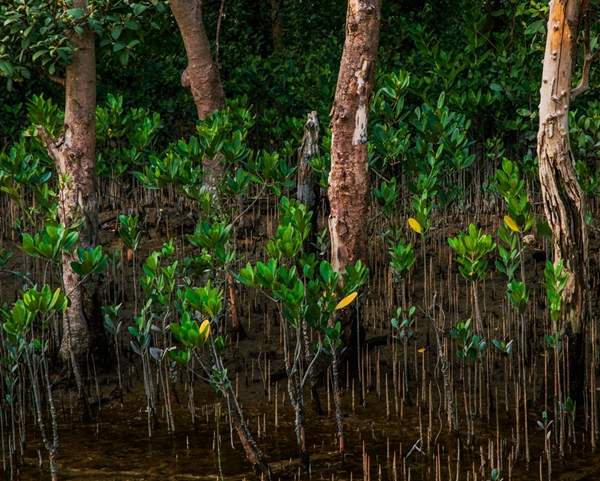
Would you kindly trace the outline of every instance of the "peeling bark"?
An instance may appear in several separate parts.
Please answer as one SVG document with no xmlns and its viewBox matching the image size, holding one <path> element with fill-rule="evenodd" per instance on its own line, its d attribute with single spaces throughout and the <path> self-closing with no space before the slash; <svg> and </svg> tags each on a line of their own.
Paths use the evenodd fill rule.
<svg viewBox="0 0 600 481">
<path fill-rule="evenodd" d="M 346 265 L 365 258 L 366 250 L 366 232 L 365 228 L 369 187 L 367 140 L 367 127 L 369 107 L 375 80 L 375 62 L 378 46 L 380 15 L 380 7 L 379 0 L 349 0 L 347 12 L 346 36 L 332 113 L 332 140 L 328 195 L 330 204 L 329 226 L 331 241 L 331 259 L 334 269 L 338 272 L 344 272 Z"/>
<path fill-rule="evenodd" d="M 569 141 L 568 114 L 572 92 L 571 85 L 579 22 L 582 4 L 581 0 L 551 0 L 547 37 L 540 94 L 538 144 L 539 174 L 545 213 L 553 234 L 554 261 L 562 260 L 570 276 L 564 294 L 565 319 L 573 334 L 580 334 L 582 327 L 587 266 L 588 237 L 584 218 L 585 208 L 585 198 L 576 176 L 575 165 Z"/>
<path fill-rule="evenodd" d="M 375 63 L 379 40 L 380 0 L 348 0 L 345 42 L 341 61 L 332 113 L 331 167 L 329 176 L 328 195 L 330 206 L 329 225 L 331 249 L 331 263 L 335 271 L 341 274 L 345 272 L 346 266 L 366 257 L 366 221 L 369 186 L 367 135 L 368 114 L 375 81 Z M 345 341 L 358 359 L 359 348 L 354 351 L 354 347 L 360 346 L 360 326 L 354 309 L 346 309 L 337 317 L 343 326 Z M 339 378 L 337 352 L 333 352 L 334 395 L 339 446 L 341 453 L 345 450 L 341 404 L 341 389 Z"/>
<path fill-rule="evenodd" d="M 375 80 L 375 63 L 379 40 L 380 0 L 348 0 L 345 42 L 340 67 L 332 115 L 331 167 L 328 182 L 328 195 L 330 207 L 329 225 L 332 267 L 339 273 L 344 273 L 347 265 L 366 258 L 366 221 L 369 187 L 367 136 L 368 113 Z M 353 310 L 347 309 L 340 315 L 346 343 L 353 351 L 360 343 L 359 323 L 352 315 Z"/>
</svg>

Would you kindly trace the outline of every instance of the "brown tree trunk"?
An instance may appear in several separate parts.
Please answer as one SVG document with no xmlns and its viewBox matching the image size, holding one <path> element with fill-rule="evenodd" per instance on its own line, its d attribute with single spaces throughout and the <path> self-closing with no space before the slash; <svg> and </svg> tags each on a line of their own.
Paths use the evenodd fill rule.
<svg viewBox="0 0 600 481">
<path fill-rule="evenodd" d="M 551 0 L 547 37 L 540 94 L 538 144 L 539 174 L 545 213 L 553 233 L 554 261 L 562 260 L 570 276 L 564 294 L 565 319 L 572 332 L 577 335 L 581 332 L 586 281 L 586 266 L 588 243 L 584 214 L 585 210 L 585 199 L 576 177 L 575 164 L 570 147 L 568 117 L 571 94 L 571 83 L 582 4 L 582 0 Z"/>
<path fill-rule="evenodd" d="M 331 248 L 331 263 L 336 272 L 344 274 L 346 266 L 366 257 L 366 219 L 368 204 L 369 180 L 367 142 L 368 113 L 375 80 L 375 63 L 379 40 L 380 0 L 348 0 L 345 42 L 341 61 L 332 114 L 331 167 L 329 176 L 328 195 L 330 206 L 329 225 Z M 358 319 L 354 314 L 356 309 L 346 309 L 338 316 L 344 330 L 345 343 L 359 360 L 359 349 L 352 349 L 360 345 L 361 338 Z M 338 379 L 334 379 L 338 438 L 341 452 L 345 449 L 341 408 L 341 388 Z M 337 356 L 334 352 L 334 377 L 339 376 Z"/>
<path fill-rule="evenodd" d="M 233 426 L 243 447 L 246 457 L 257 473 L 264 475 L 267 479 L 271 480 L 271 470 L 262 452 L 256 444 L 245 420 L 243 414 L 236 397 L 233 388 L 229 387 L 225 395 L 228 403 L 230 419 Z"/>
<path fill-rule="evenodd" d="M 380 0 L 348 0 L 345 42 L 340 67 L 332 114 L 331 165 L 329 177 L 328 194 L 330 206 L 329 224 L 332 267 L 339 273 L 345 273 L 346 266 L 366 257 L 366 219 L 368 204 L 369 182 L 367 142 L 367 125 L 369 108 L 375 80 L 375 63 L 379 40 Z M 346 344 L 353 350 L 360 342 L 359 324 L 352 316 L 353 309 L 346 309 L 341 314 Z"/>
<path fill-rule="evenodd" d="M 212 58 L 209 40 L 204 27 L 202 11 L 202 0 L 169 0 L 170 7 L 180 30 L 186 51 L 188 64 L 181 76 L 181 83 L 184 88 L 189 88 L 192 94 L 196 106 L 199 119 L 203 120 L 210 114 L 222 108 L 225 102 L 225 98 L 218 67 Z M 204 163 L 204 183 L 211 191 L 216 192 L 216 188 L 222 176 L 222 170 L 218 158 L 205 158 Z"/>
<path fill-rule="evenodd" d="M 331 260 L 335 271 L 342 273 L 347 265 L 365 257 L 366 252 L 366 217 L 368 202 L 369 183 L 367 141 L 367 126 L 369 107 L 375 80 L 375 62 L 378 46 L 380 14 L 380 0 L 348 0 L 346 36 L 340 67 L 332 115 L 331 168 L 329 176 L 328 194 L 330 205 L 329 227 L 331 240 Z"/>
<path fill-rule="evenodd" d="M 94 34 L 87 26 L 83 26 L 83 32 L 80 36 L 72 32 L 70 39 L 76 47 L 71 63 L 67 66 L 65 83 L 66 89 L 64 125 L 64 134 L 58 139 L 51 139 L 44 130 L 39 131 L 55 164 L 60 179 L 59 206 L 59 221 L 69 228 L 78 222 L 83 221 L 79 230 L 80 244 L 85 247 L 96 244 L 98 232 L 98 202 L 96 190 L 95 161 L 96 126 L 95 121 L 96 95 L 96 68 Z M 99 312 L 90 312 L 95 303 L 91 302 L 81 282 L 80 276 L 73 271 L 70 264 L 74 259 L 74 253 L 64 253 L 62 260 L 64 289 L 69 298 L 70 302 L 63 319 L 63 335 L 60 350 L 61 358 L 74 360 L 74 369 L 77 369 L 77 362 L 83 358 L 89 350 L 91 333 L 89 323 L 93 316 L 99 316 Z M 72 7 L 87 10 L 87 0 L 75 0 Z M 96 293 L 96 287 L 92 286 L 91 290 Z"/>
<path fill-rule="evenodd" d="M 218 69 L 212 58 L 210 44 L 203 24 L 202 7 L 202 0 L 170 0 L 170 7 L 180 30 L 186 51 L 188 64 L 181 76 L 182 87 L 189 88 L 193 96 L 199 118 L 204 119 L 213 112 L 220 109 L 224 106 L 224 94 Z"/>
</svg>

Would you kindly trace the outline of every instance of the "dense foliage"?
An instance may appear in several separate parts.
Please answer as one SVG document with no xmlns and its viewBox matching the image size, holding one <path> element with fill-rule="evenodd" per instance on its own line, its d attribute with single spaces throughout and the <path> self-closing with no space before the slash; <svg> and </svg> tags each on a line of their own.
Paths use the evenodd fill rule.
<svg viewBox="0 0 600 481">
<path fill-rule="evenodd" d="M 321 194 L 327 191 L 331 157 L 330 115 L 344 40 L 346 1 L 294 1 L 204 0 L 204 22 L 223 83 L 227 105 L 199 122 L 190 92 L 180 85 L 187 56 L 176 23 L 163 0 L 89 0 L 91 14 L 66 2 L 15 0 L 0 4 L 0 379 L 3 470 L 13 478 L 25 461 L 24 425 L 35 424 L 55 475 L 61 423 L 57 405 L 75 391 L 83 416 L 94 415 L 92 358 L 119 389 L 121 402 L 132 380 L 142 385 L 148 437 L 161 428 L 176 433 L 176 411 L 171 392 L 184 385 L 193 422 L 198 413 L 192 385 L 208 384 L 225 406 L 234 429 L 247 437 L 250 429 L 241 406 L 239 344 L 271 342 L 270 355 L 286 380 L 301 463 L 310 449 L 305 440 L 305 386 L 318 404 L 319 377 L 325 379 L 328 403 L 330 365 L 338 436 L 343 439 L 343 410 L 349 411 L 352 342 L 357 342 L 346 321 L 360 311 L 361 337 L 383 335 L 390 360 L 382 376 L 377 352 L 377 402 L 382 406 L 381 377 L 390 385 L 419 421 L 429 412 L 429 432 L 416 448 L 435 458 L 432 412 L 447 410 L 448 426 L 475 469 L 482 439 L 498 427 L 498 409 L 518 416 L 502 435 L 508 461 L 481 467 L 481 479 L 502 480 L 500 467 L 530 460 L 526 421 L 536 419 L 541 441 L 531 445 L 532 459 L 551 474 L 552 452 L 564 456 L 567 443 L 595 446 L 597 435 L 595 385 L 597 362 L 595 326 L 587 330 L 585 388 L 569 381 L 568 332 L 561 299 L 569 284 L 563 264 L 551 260 L 551 234 L 541 203 L 537 158 L 538 104 L 549 8 L 546 1 L 530 0 L 383 1 L 376 79 L 368 126 L 368 162 L 371 182 L 367 256 L 336 273 L 330 258 L 325 198 L 309 208 L 295 199 L 305 116 L 315 110 L 320 121 L 319 153 L 309 160 Z M 86 27 L 94 32 L 97 55 L 96 166 L 101 232 L 97 246 L 81 243 L 81 222 L 68 225 L 60 221 L 61 189 L 71 181 L 59 173 L 39 128 L 58 140 L 64 130 L 64 75 L 75 51 L 70 36 Z M 588 201 L 585 214 L 592 249 L 597 252 L 598 206 L 600 191 L 600 103 L 597 99 L 598 66 L 591 65 L 591 88 L 573 102 L 569 115 L 571 148 L 578 179 Z M 84 367 L 69 359 L 63 389 L 58 357 L 62 318 L 71 296 L 60 281 L 66 258 L 82 286 L 100 285 L 101 319 L 89 319 L 97 339 Z M 216 193 L 206 188 L 204 162 L 216 158 L 223 171 Z M 360 349 L 358 365 L 362 404 L 374 382 Z M 598 261 L 589 261 L 591 317 L 597 304 Z M 274 4 L 282 23 L 282 39 L 274 39 Z M 575 428 L 575 407 L 583 409 L 585 397 L 586 415 Z M 423 464 L 415 461 L 424 479 L 437 479 Z M 598 35 L 592 27 L 590 47 L 598 49 Z M 599 5 L 591 5 L 588 17 L 598 19 Z M 501 393 L 489 385 L 497 371 Z M 433 409 L 431 385 L 440 390 Z M 271 380 L 262 379 L 270 401 Z"/>
</svg>

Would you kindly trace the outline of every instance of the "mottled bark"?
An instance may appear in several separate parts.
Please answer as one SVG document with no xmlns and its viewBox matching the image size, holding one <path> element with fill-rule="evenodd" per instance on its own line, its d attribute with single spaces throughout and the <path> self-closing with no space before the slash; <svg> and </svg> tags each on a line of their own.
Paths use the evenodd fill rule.
<svg viewBox="0 0 600 481">
<path fill-rule="evenodd" d="M 375 81 L 375 62 L 379 39 L 380 5 L 378 0 L 349 0 L 347 12 L 346 35 L 332 113 L 332 142 L 328 194 L 330 205 L 329 227 L 331 242 L 331 259 L 334 269 L 338 272 L 344 272 L 346 265 L 366 257 L 366 220 L 369 186 L 367 142 L 367 127 L 369 106 Z"/>
<path fill-rule="evenodd" d="M 375 81 L 375 63 L 379 40 L 380 0 L 348 0 L 345 42 L 341 61 L 332 113 L 331 167 L 329 176 L 328 195 L 330 206 L 329 225 L 331 248 L 331 262 L 334 269 L 341 274 L 345 272 L 346 266 L 366 257 L 366 221 L 369 186 L 367 135 L 368 112 Z M 351 348 L 360 345 L 361 335 L 355 309 L 345 309 L 338 317 L 343 326 L 345 341 Z M 338 356 L 334 351 L 333 356 L 334 395 L 340 452 L 344 451 L 343 419 L 341 411 L 341 387 L 339 381 Z M 354 351 L 357 360 L 359 348 Z"/>
<path fill-rule="evenodd" d="M 339 273 L 344 273 L 347 265 L 366 258 L 366 221 L 369 187 L 367 136 L 368 113 L 375 80 L 375 63 L 379 40 L 380 6 L 379 0 L 348 0 L 346 34 L 332 113 L 331 167 L 329 176 L 328 195 L 330 207 L 329 225 L 332 267 Z M 353 308 L 342 311 L 341 318 L 346 344 L 356 356 L 361 339 L 360 328 Z"/>
<path fill-rule="evenodd" d="M 217 64 L 213 60 L 211 53 L 210 44 L 203 24 L 202 5 L 202 0 L 170 0 L 169 4 L 182 36 L 187 56 L 187 66 L 181 76 L 181 83 L 183 87 L 190 89 L 195 103 L 199 119 L 203 120 L 210 114 L 222 108 L 225 102 L 224 93 Z M 216 188 L 222 176 L 222 169 L 218 158 L 206 158 L 204 162 L 204 182 L 207 187 L 216 192 Z"/>
<path fill-rule="evenodd" d="M 538 144 L 539 174 L 545 213 L 553 233 L 554 261 L 562 260 L 570 276 L 564 294 L 565 319 L 573 333 L 577 334 L 581 332 L 586 281 L 586 265 L 588 245 L 587 231 L 584 218 L 585 198 L 576 176 L 575 165 L 569 141 L 568 113 L 572 93 L 571 88 L 573 66 L 582 4 L 581 0 L 551 0 L 540 94 Z"/>
<path fill-rule="evenodd" d="M 76 47 L 71 63 L 67 66 L 65 83 L 66 89 L 64 125 L 64 134 L 58 139 L 51 139 L 45 131 L 39 130 L 41 136 L 54 160 L 60 181 L 58 218 L 65 226 L 70 227 L 82 221 L 79 231 L 81 245 L 85 247 L 96 244 L 98 232 L 98 203 L 96 189 L 95 164 L 95 144 L 96 73 L 94 33 L 84 24 L 82 34 L 70 33 L 70 39 Z M 83 358 L 89 349 L 91 337 L 89 323 L 93 316 L 99 316 L 99 312 L 90 312 L 95 305 L 89 298 L 78 274 L 74 272 L 70 265 L 74 258 L 74 253 L 65 253 L 62 258 L 63 276 L 63 285 L 70 302 L 63 319 L 63 334 L 60 352 L 62 358 L 77 361 Z M 87 10 L 87 0 L 75 0 L 72 7 Z M 92 292 L 96 291 L 96 286 L 90 286 Z"/>
</svg>

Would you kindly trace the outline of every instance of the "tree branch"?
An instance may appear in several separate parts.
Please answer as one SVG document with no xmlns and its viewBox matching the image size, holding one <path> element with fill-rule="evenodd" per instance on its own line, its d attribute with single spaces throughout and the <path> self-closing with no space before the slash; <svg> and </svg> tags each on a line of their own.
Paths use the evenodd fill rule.
<svg viewBox="0 0 600 481">
<path fill-rule="evenodd" d="M 44 144 L 49 154 L 55 162 L 59 162 L 58 161 L 61 155 L 59 147 L 62 142 L 59 140 L 53 139 L 49 132 L 42 126 L 37 125 L 36 130 L 37 134 Z"/>
<path fill-rule="evenodd" d="M 65 78 L 57 76 L 52 75 L 48 75 L 49 80 L 50 80 L 64 87 L 65 87 L 66 83 Z"/>
</svg>

